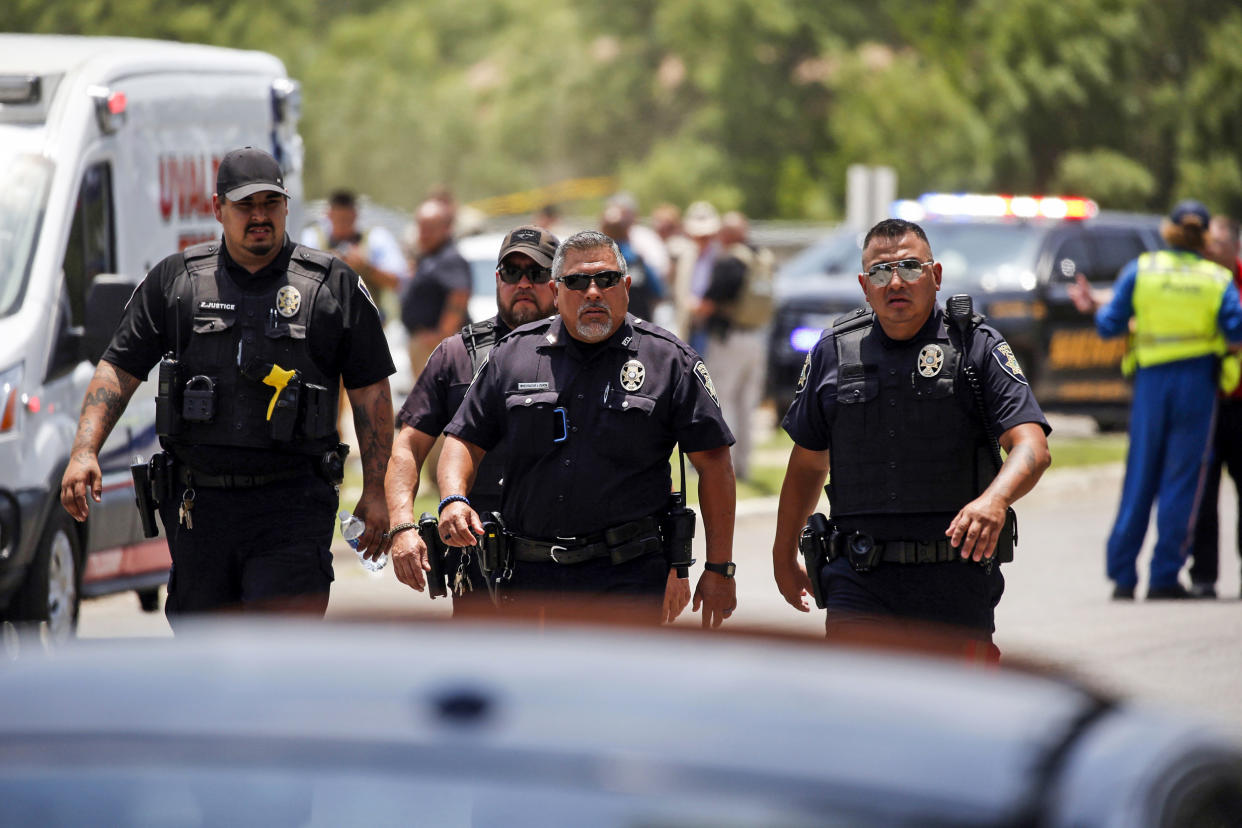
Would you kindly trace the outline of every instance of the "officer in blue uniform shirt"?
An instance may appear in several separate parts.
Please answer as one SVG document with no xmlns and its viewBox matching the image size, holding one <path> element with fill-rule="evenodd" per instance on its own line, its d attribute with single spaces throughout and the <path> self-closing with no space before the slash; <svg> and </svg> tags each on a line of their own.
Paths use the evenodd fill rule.
<svg viewBox="0 0 1242 828">
<path fill-rule="evenodd" d="M 613 239 L 591 230 L 569 237 L 558 249 L 552 266 L 559 316 L 517 328 L 492 350 L 451 424 L 438 471 L 442 532 L 451 546 L 471 546 L 484 529 L 467 496 L 484 454 L 502 444 L 507 453 L 500 505 L 514 555 L 512 577 L 499 586 L 516 611 L 538 610 L 567 597 L 608 599 L 608 606 L 631 609 L 650 621 L 669 620 L 676 614 L 675 585 L 687 583 L 660 552 L 659 525 L 673 486 L 669 457 L 678 443 L 698 472 L 707 561 L 694 593 L 694 610 L 703 609 L 703 626 L 719 626 L 736 604 L 731 556 L 736 490 L 729 449 L 734 439 L 725 423 L 707 370 L 695 352 L 667 331 L 627 314 L 629 281 L 624 261 Z"/>
<path fill-rule="evenodd" d="M 72 456 L 62 482 L 61 503 L 78 521 L 87 519 L 89 499 L 100 500 L 99 449 L 144 376 L 160 362 L 155 425 L 165 451 L 156 457 L 163 472 L 159 505 L 172 560 L 166 612 L 171 623 L 187 615 L 240 608 L 279 608 L 323 615 L 333 577 L 331 546 L 344 456 L 336 429 L 339 387 L 345 385 L 362 451 L 363 492 L 353 512 L 367 524 L 359 545 L 373 556 L 382 555 L 388 523 L 383 484 L 393 431 L 388 377 L 394 370 L 377 309 L 357 274 L 331 255 L 293 243 L 285 233 L 289 200 L 278 161 L 262 150 L 248 147 L 228 152 L 219 165 L 213 204 L 223 239 L 192 247 L 159 261 L 136 290 L 87 390 Z"/>
<path fill-rule="evenodd" d="M 1051 461 L 1045 437 L 1050 430 L 1011 349 L 994 329 L 971 317 L 965 337 L 936 300 L 942 275 L 922 227 L 892 218 L 875 225 L 865 238 L 859 281 L 870 308 L 841 317 L 809 353 L 795 399 L 782 424 L 794 441 L 780 497 L 773 561 L 778 589 L 789 604 L 806 613 L 810 578 L 819 578 L 826 606 L 829 636 L 841 626 L 882 617 L 954 625 L 990 645 L 996 607 L 1005 582 L 992 557 L 1004 537 L 1009 506 L 1032 488 Z M 829 497 L 838 553 L 818 572 L 809 573 L 797 557 L 798 538 L 830 473 Z M 965 378 L 967 365 L 975 372 L 986 418 L 982 419 Z M 998 472 L 989 451 L 989 430 L 1008 454 Z M 868 550 L 869 568 L 845 550 Z"/>
</svg>

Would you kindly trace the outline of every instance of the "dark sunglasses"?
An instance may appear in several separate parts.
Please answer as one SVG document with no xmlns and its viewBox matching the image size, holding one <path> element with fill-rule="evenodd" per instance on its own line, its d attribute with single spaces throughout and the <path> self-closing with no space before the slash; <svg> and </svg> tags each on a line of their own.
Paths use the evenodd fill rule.
<svg viewBox="0 0 1242 828">
<path fill-rule="evenodd" d="M 867 270 L 866 275 L 873 286 L 882 287 L 891 280 L 891 275 L 894 270 L 904 282 L 913 283 L 921 277 L 924 267 L 934 264 L 934 260 L 920 262 L 916 259 L 910 258 L 893 262 L 877 263 Z"/>
<path fill-rule="evenodd" d="M 562 275 L 557 281 L 569 290 L 580 291 L 586 291 L 592 281 L 602 290 L 615 287 L 626 275 L 618 271 L 603 271 L 593 274 L 570 274 Z"/>
<path fill-rule="evenodd" d="M 497 268 L 497 273 L 503 282 L 507 284 L 518 284 L 524 276 L 533 284 L 543 284 L 549 281 L 551 277 L 551 269 L 534 265 L 527 267 L 520 267 L 510 264 L 500 264 Z"/>
</svg>

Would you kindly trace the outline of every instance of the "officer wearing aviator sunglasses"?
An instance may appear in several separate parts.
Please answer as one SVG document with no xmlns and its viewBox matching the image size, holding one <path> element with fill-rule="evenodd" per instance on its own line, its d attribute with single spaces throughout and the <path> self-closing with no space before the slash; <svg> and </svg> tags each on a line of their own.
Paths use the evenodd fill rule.
<svg viewBox="0 0 1242 828">
<path fill-rule="evenodd" d="M 936 301 L 943 274 L 921 227 L 894 218 L 875 225 L 866 236 L 859 284 L 870 307 L 839 318 L 808 355 L 793 403 L 782 424 L 795 442 L 781 492 L 773 560 L 777 586 L 788 603 L 806 613 L 808 591 L 827 612 L 828 635 L 844 625 L 883 616 L 957 626 L 993 655 L 994 609 L 1005 587 L 997 561 L 1011 560 L 1017 530 L 1011 504 L 1033 487 L 1050 461 L 1045 434 L 1050 430 L 1011 349 L 994 329 L 969 312 L 969 297 L 953 297 L 946 312 Z M 803 530 L 826 480 L 832 516 L 814 515 Z M 805 568 L 796 557 L 800 546 L 808 563 Z M 999 447 L 1008 453 L 1002 464 Z"/>
<path fill-rule="evenodd" d="M 512 563 L 498 576 L 502 608 L 521 613 L 543 613 L 565 597 L 606 601 L 606 609 L 652 622 L 673 620 L 690 599 L 688 578 L 666 556 L 670 530 L 671 454 L 679 445 L 699 472 L 699 491 L 707 544 L 707 566 L 695 589 L 694 610 L 703 609 L 703 626 L 718 626 L 736 607 L 731 556 L 735 486 L 729 447 L 735 441 L 722 416 L 711 378 L 698 354 L 667 331 L 627 313 L 630 282 L 617 244 L 608 236 L 590 230 L 567 239 L 557 251 L 552 269 L 559 316 L 518 328 L 497 345 L 480 370 L 451 424 L 437 477 L 443 495 L 439 526 L 451 545 L 470 546 L 485 532 L 471 488 L 477 470 L 498 450 L 506 452 L 500 510 Z"/>
</svg>

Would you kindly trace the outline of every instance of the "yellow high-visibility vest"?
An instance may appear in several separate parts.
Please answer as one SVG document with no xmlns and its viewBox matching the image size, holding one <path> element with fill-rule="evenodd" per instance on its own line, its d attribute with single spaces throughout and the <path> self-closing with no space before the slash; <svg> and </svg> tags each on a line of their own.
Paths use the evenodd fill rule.
<svg viewBox="0 0 1242 828">
<path fill-rule="evenodd" d="M 1218 315 L 1223 295 L 1232 277 L 1227 269 L 1188 251 L 1162 250 L 1142 254 L 1137 261 L 1137 273 L 1132 301 L 1135 321 L 1131 337 L 1131 362 L 1143 367 L 1213 354 L 1222 356 L 1227 350 L 1225 340 L 1218 326 Z"/>
</svg>

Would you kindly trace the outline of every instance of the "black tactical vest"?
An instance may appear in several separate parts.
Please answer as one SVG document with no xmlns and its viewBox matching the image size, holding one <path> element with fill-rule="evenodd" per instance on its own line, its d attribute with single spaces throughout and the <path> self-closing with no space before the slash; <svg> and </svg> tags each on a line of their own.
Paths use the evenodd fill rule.
<svg viewBox="0 0 1242 828">
<path fill-rule="evenodd" d="M 214 415 L 209 422 L 182 421 L 176 433 L 170 436 L 173 443 L 255 448 L 318 455 L 337 444 L 336 419 L 339 377 L 325 375 L 310 356 L 311 315 L 332 263 L 331 255 L 298 245 L 294 249 L 285 273 L 259 294 L 244 293 L 227 274 L 217 241 L 193 246 L 184 251 L 185 270 L 176 280 L 168 300 L 171 317 L 178 299 L 182 308 L 189 304 L 190 337 L 179 357 L 178 377 L 183 390 L 203 386 L 193 378 L 204 375 L 214 382 Z M 275 439 L 268 415 L 276 388 L 261 381 L 273 365 L 298 372 L 298 381 L 281 393 L 286 403 L 296 402 L 291 436 L 284 440 Z"/>
<path fill-rule="evenodd" d="M 838 360 L 837 404 L 831 433 L 829 494 L 833 516 L 944 512 L 953 514 L 983 491 L 994 475 L 983 428 L 970 406 L 969 390 L 960 374 L 961 348 L 949 337 L 944 326 L 921 333 L 905 343 L 885 339 L 870 313 L 861 313 L 838 320 L 833 330 Z"/>
</svg>

